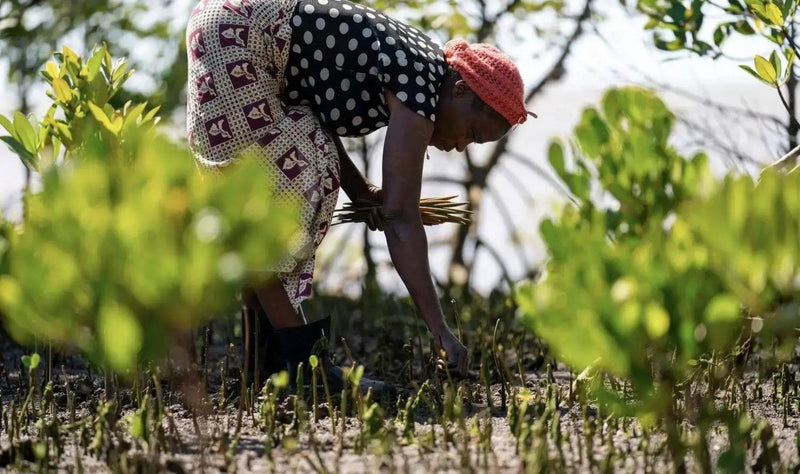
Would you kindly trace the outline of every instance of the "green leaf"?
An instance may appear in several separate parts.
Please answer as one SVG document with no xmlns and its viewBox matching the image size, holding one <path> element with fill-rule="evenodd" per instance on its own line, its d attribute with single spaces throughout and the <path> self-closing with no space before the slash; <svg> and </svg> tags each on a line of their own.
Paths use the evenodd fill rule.
<svg viewBox="0 0 800 474">
<path fill-rule="evenodd" d="M 70 87 L 64 79 L 56 77 L 52 80 L 53 90 L 55 93 L 57 99 L 65 103 L 70 102 L 73 96 L 73 93 Z"/>
<path fill-rule="evenodd" d="M 776 76 L 782 71 L 782 67 L 780 58 L 777 51 L 773 51 L 770 56 L 769 61 L 770 63 L 773 67 L 776 72 Z"/>
<path fill-rule="evenodd" d="M 645 323 L 645 328 L 649 337 L 652 339 L 658 339 L 665 335 L 669 329 L 670 325 L 670 321 L 669 314 L 659 304 L 652 303 L 646 308 L 644 317 Z"/>
<path fill-rule="evenodd" d="M 559 176 L 563 177 L 566 173 L 563 147 L 558 141 L 553 141 L 550 145 L 548 153 L 548 159 L 550 164 Z"/>
<path fill-rule="evenodd" d="M 88 107 L 90 111 L 97 121 L 109 131 L 115 134 L 119 133 L 121 126 L 121 122 L 117 128 L 111 121 L 104 111 L 99 107 L 93 103 L 89 103 Z"/>
<path fill-rule="evenodd" d="M 714 297 L 709 303 L 705 312 L 705 320 L 710 323 L 723 322 L 738 322 L 741 310 L 739 300 L 732 295 L 728 294 L 723 294 Z"/>
<path fill-rule="evenodd" d="M 54 135 L 51 140 L 52 141 L 53 153 L 53 158 L 57 160 L 61 152 L 62 146 L 62 142 L 58 137 Z"/>
<path fill-rule="evenodd" d="M 108 303 L 100 312 L 98 319 L 98 329 L 104 354 L 113 369 L 122 372 L 135 368 L 142 345 L 142 330 L 134 314 L 127 308 L 116 303 Z"/>
<path fill-rule="evenodd" d="M 30 355 L 25 355 L 21 357 L 22 364 L 31 372 L 37 369 L 40 363 L 41 359 L 39 353 L 34 353 Z"/>
<path fill-rule="evenodd" d="M 31 123 L 25 115 L 18 111 L 14 115 L 14 127 L 16 131 L 16 136 L 25 148 L 27 150 L 32 154 L 36 154 L 38 150 L 38 137 Z"/>
<path fill-rule="evenodd" d="M 63 46 L 61 55 L 62 54 L 64 62 L 69 63 L 74 63 L 76 66 L 78 63 L 80 58 L 73 50 L 66 46 Z"/>
<path fill-rule="evenodd" d="M 7 132 L 13 136 L 15 135 L 15 132 L 14 127 L 12 123 L 8 118 L 1 114 L 0 115 L 0 125 L 2 125 L 7 131 Z"/>
<path fill-rule="evenodd" d="M 102 49 L 98 49 L 89 59 L 87 62 L 87 78 L 89 82 L 92 82 L 99 72 L 102 66 L 104 57 L 104 52 Z"/>
<path fill-rule="evenodd" d="M 729 28 L 730 28 L 728 24 L 720 24 L 715 30 L 713 36 L 713 40 L 715 45 L 719 46 L 727 37 L 729 33 Z"/>
<path fill-rule="evenodd" d="M 754 77 L 760 81 L 765 82 L 755 70 L 749 66 L 745 65 L 739 65 L 739 67 L 749 73 Z"/>
<path fill-rule="evenodd" d="M 784 0 L 782 5 L 781 12 L 783 18 L 787 18 L 790 16 L 792 8 L 797 3 L 793 0 Z"/>
<path fill-rule="evenodd" d="M 778 26 L 782 26 L 784 22 L 783 15 L 779 7 L 772 3 L 768 3 L 765 8 L 765 15 L 768 20 L 772 22 L 773 25 Z"/>
<path fill-rule="evenodd" d="M 783 79 L 784 83 L 788 81 L 792 72 L 794 62 L 796 58 L 796 54 L 793 48 L 788 48 L 788 49 L 785 55 L 787 60 L 787 65 L 784 78 Z"/>
<path fill-rule="evenodd" d="M 734 29 L 734 30 L 741 34 L 746 36 L 755 34 L 755 31 L 748 21 L 749 20 L 741 20 L 732 24 Z"/>
<path fill-rule="evenodd" d="M 745 9 L 743 4 L 737 0 L 729 0 L 729 4 L 727 10 L 727 12 L 733 14 L 737 14 L 744 13 Z"/>
<path fill-rule="evenodd" d="M 133 438 L 141 440 L 145 440 L 146 426 L 145 420 L 143 419 L 145 412 L 142 410 L 138 410 L 130 415 L 130 433 Z"/>
<path fill-rule="evenodd" d="M 760 16 L 765 17 L 766 15 L 764 2 L 760 0 L 745 0 L 745 2 L 750 8 L 753 12 Z"/>
<path fill-rule="evenodd" d="M 775 69 L 771 63 L 766 59 L 760 55 L 756 55 L 754 59 L 755 68 L 757 72 L 759 77 L 766 82 L 774 85 L 777 81 L 777 74 Z"/>
<path fill-rule="evenodd" d="M 29 152 L 21 143 L 12 137 L 4 136 L 0 138 L 0 139 L 7 144 L 12 151 L 17 154 L 21 161 L 29 168 L 33 169 L 37 169 L 34 158 L 34 155 Z"/>
<path fill-rule="evenodd" d="M 272 375 L 271 380 L 272 384 L 278 389 L 285 389 L 289 384 L 289 377 L 287 371 L 282 371 L 279 373 Z"/>
<path fill-rule="evenodd" d="M 126 78 L 126 73 L 128 66 L 124 63 L 120 63 L 115 69 L 112 74 L 111 82 L 120 86 L 124 83 L 127 77 L 131 77 L 129 73 Z"/>
<path fill-rule="evenodd" d="M 148 112 L 142 120 L 142 123 L 146 123 L 149 122 L 155 118 L 157 114 L 160 109 L 159 105 Z"/>
</svg>

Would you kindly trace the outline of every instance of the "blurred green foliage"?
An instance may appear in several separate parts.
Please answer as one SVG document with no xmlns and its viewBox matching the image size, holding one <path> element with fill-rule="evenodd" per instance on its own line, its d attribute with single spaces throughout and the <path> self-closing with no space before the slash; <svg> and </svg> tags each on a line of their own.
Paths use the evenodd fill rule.
<svg viewBox="0 0 800 474">
<path fill-rule="evenodd" d="M 668 142 L 676 119 L 662 101 L 642 88 L 611 89 L 604 94 L 601 109 L 586 108 L 575 130 L 575 137 L 580 148 L 569 163 L 564 145 L 557 141 L 551 142 L 548 161 L 574 197 L 581 220 L 575 225 L 597 222 L 613 240 L 625 236 L 640 236 L 654 226 L 661 227 L 661 222 L 683 202 L 696 196 L 713 181 L 705 154 L 699 153 L 689 157 L 682 156 Z M 602 205 L 612 197 L 616 207 Z M 555 241 L 553 250 L 559 251 Z M 549 233 L 545 225 L 544 234 Z"/>
<path fill-rule="evenodd" d="M 414 12 L 405 16 L 409 21 L 427 32 L 439 34 L 444 39 L 462 37 L 483 41 L 493 36 L 501 18 L 511 16 L 517 20 L 523 20 L 529 15 L 548 11 L 561 12 L 565 9 L 565 2 L 561 0 L 510 0 L 497 7 L 492 4 L 488 9 L 486 3 L 449 0 L 445 2 L 434 0 L 356 0 L 357 2 L 390 14 L 397 13 Z"/>
<path fill-rule="evenodd" d="M 106 43 L 118 54 L 127 55 L 142 47 L 143 42 L 150 42 L 152 53 L 147 61 L 136 65 L 142 69 L 140 75 L 146 75 L 156 84 L 148 100 L 163 105 L 167 114 L 180 104 L 186 73 L 182 25 L 175 24 L 173 16 L 165 13 L 175 9 L 175 2 L 171 0 L 85 0 L 78 2 L 66 2 L 55 0 L 0 0 L 0 48 L 3 52 L 3 60 L 9 63 L 9 81 L 18 84 L 23 98 L 44 63 L 61 44 L 68 42 L 76 48 L 89 48 L 92 44 Z M 125 90 L 125 100 L 135 98 L 141 102 L 142 97 Z"/>
<path fill-rule="evenodd" d="M 0 137 L 20 158 L 30 168 L 39 171 L 42 159 L 47 166 L 56 162 L 64 150 L 64 159 L 70 159 L 81 154 L 88 143 L 100 140 L 107 145 L 111 161 L 130 159 L 139 137 L 159 121 L 156 116 L 158 108 L 147 109 L 147 103 L 137 104 L 127 103 L 120 109 L 115 109 L 109 102 L 122 88 L 131 75 L 125 62 L 113 60 L 107 47 L 98 47 L 86 61 L 66 46 L 55 56 L 56 60 L 48 62 L 41 73 L 50 88 L 46 94 L 53 102 L 41 121 L 30 119 L 17 110 L 11 119 L 0 115 L 0 124 L 11 136 Z"/>
<path fill-rule="evenodd" d="M 578 149 L 569 164 L 563 145 L 555 141 L 550 148 L 550 163 L 575 196 L 575 205 L 567 207 L 557 220 L 545 220 L 540 228 L 551 257 L 546 270 L 547 275 L 540 283 L 523 287 L 517 297 L 528 324 L 551 344 L 557 357 L 580 371 L 588 366 L 631 380 L 640 405 L 617 399 L 613 406 L 624 414 L 662 413 L 671 400 L 671 392 L 657 390 L 660 376 L 677 380 L 684 376 L 696 359 L 719 341 L 712 337 L 699 344 L 694 335 L 696 327 L 704 322 L 707 308 L 725 301 L 723 285 L 709 271 L 692 263 L 693 253 L 677 240 L 683 225 L 674 224 L 670 234 L 664 232 L 665 222 L 681 204 L 709 190 L 714 182 L 704 154 L 684 158 L 668 144 L 674 117 L 661 100 L 643 89 L 629 88 L 607 91 L 599 109 L 587 108 L 574 132 Z M 732 330 L 726 326 L 725 334 L 735 331 L 739 318 L 735 306 Z M 607 402 L 613 402 L 612 392 L 598 391 Z M 592 192 L 593 182 L 600 188 Z"/>
<path fill-rule="evenodd" d="M 624 380 L 630 391 L 614 389 L 597 376 L 591 393 L 618 415 L 634 415 L 649 423 L 670 416 L 675 405 L 675 390 L 690 379 L 704 359 L 733 355 L 741 338 L 792 331 L 800 322 L 797 306 L 785 304 L 800 297 L 800 172 L 783 175 L 767 170 L 757 185 L 747 176 L 729 177 L 720 183 L 712 178 L 703 155 L 683 158 L 668 145 L 672 116 L 660 100 L 642 90 L 629 88 L 607 92 L 600 109 L 587 109 L 575 133 L 577 147 L 576 172 L 566 172 L 562 145 L 554 144 L 550 152 L 552 164 L 576 196 L 576 205 L 567 207 L 557 219 L 544 221 L 541 230 L 551 256 L 544 279 L 522 286 L 516 294 L 524 321 L 550 344 L 556 356 L 578 371 L 589 368 Z M 595 178 L 604 192 L 592 197 L 613 208 L 617 201 L 620 208 L 608 211 L 593 203 L 588 188 Z"/>
<path fill-rule="evenodd" d="M 152 128 L 156 110 L 147 111 L 146 104 L 128 104 L 118 109 L 107 103 L 128 76 L 124 62 L 113 60 L 104 46 L 85 61 L 66 48 L 43 72 L 52 88 L 49 94 L 55 103 L 39 123 L 15 113 L 15 120 L 1 119 L 13 138 L 5 140 L 24 160 L 41 171 L 41 190 L 26 196 L 27 211 L 19 232 L 6 232 L 3 242 L 8 249 L 0 276 L 0 304 L 9 333 L 22 342 L 43 338 L 82 349 L 96 362 L 103 363 L 120 372 L 133 368 L 137 362 L 162 356 L 174 332 L 234 307 L 238 290 L 255 277 L 247 270 L 268 267 L 284 255 L 287 243 L 296 230 L 293 203 L 270 200 L 271 183 L 255 160 L 246 158 L 222 176 L 201 174 L 189 151 Z"/>
<path fill-rule="evenodd" d="M 689 204 L 680 214 L 701 243 L 708 248 L 708 266 L 724 281 L 727 288 L 753 313 L 767 316 L 766 327 L 778 334 L 791 334 L 800 321 L 796 303 L 800 298 L 800 199 L 800 168 L 784 174 L 770 167 L 764 171 L 755 184 L 750 177 L 727 177 L 717 191 L 701 202 Z"/>
<path fill-rule="evenodd" d="M 722 55 L 725 42 L 732 36 L 760 36 L 775 44 L 776 48 L 768 58 L 757 54 L 754 58 L 754 67 L 744 65 L 740 66 L 763 82 L 774 87 L 782 86 L 792 73 L 792 65 L 798 52 L 795 36 L 795 16 L 800 2 L 796 0 L 728 0 L 717 2 L 705 0 L 637 0 L 636 5 L 639 11 L 647 15 L 649 20 L 645 28 L 654 30 L 654 42 L 658 48 L 669 51 L 686 50 L 697 54 L 718 57 Z"/>
</svg>

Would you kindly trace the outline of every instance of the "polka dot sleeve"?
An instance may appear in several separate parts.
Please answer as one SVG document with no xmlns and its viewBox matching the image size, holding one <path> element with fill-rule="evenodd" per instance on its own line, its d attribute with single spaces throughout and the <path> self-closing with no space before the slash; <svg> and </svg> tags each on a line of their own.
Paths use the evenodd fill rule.
<svg viewBox="0 0 800 474">
<path fill-rule="evenodd" d="M 408 108 L 435 122 L 435 111 L 439 98 L 439 89 L 445 73 L 446 65 L 441 49 L 425 35 L 414 28 L 390 19 L 391 22 L 387 30 L 391 32 L 385 36 L 379 57 L 383 82 Z"/>
<path fill-rule="evenodd" d="M 385 102 L 384 91 L 389 90 L 410 109 L 434 122 L 439 96 L 438 92 L 446 71 L 446 64 L 442 49 L 417 29 L 392 19 L 373 9 L 343 0 L 299 0 L 292 20 L 292 48 L 286 71 L 285 96 L 289 104 L 307 104 L 318 114 L 324 126 L 339 135 L 348 136 L 363 135 L 386 125 L 389 119 L 389 111 Z"/>
</svg>

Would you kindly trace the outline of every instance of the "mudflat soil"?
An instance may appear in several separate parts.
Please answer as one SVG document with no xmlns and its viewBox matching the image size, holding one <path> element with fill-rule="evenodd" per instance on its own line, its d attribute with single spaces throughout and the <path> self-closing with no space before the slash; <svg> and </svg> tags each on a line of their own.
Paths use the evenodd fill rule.
<svg viewBox="0 0 800 474">
<path fill-rule="evenodd" d="M 32 350 L 19 347 L 0 333 L 0 388 L 3 410 L 0 423 L 0 471 L 101 472 L 309 472 L 354 473 L 394 472 L 411 473 L 487 472 L 496 473 L 541 472 L 667 472 L 674 471 L 662 432 L 642 429 L 634 420 L 611 420 L 596 414 L 593 407 L 569 400 L 571 373 L 559 366 L 549 378 L 541 364 L 525 363 L 524 381 L 515 376 L 515 394 L 524 384 L 543 407 L 547 390 L 554 396 L 548 420 L 539 427 L 528 428 L 520 437 L 511 430 L 508 398 L 503 408 L 503 385 L 493 382 L 488 391 L 477 375 L 457 383 L 461 387 L 464 417 L 442 425 L 424 402 L 415 411 L 412 436 L 402 417 L 405 402 L 414 395 L 419 383 L 397 375 L 406 368 L 395 368 L 375 374 L 397 384 L 392 397 L 380 401 L 382 421 L 370 437 L 363 422 L 351 414 L 334 428 L 323 403 L 317 418 L 294 432 L 291 427 L 294 414 L 291 397 L 276 405 L 278 437 L 267 436 L 259 398 L 253 408 L 240 411 L 239 348 L 218 331 L 208 350 L 208 391 L 204 413 L 193 415 L 185 391 L 194 385 L 175 383 L 164 375 L 158 391 L 146 380 L 147 388 L 103 375 L 77 355 L 54 355 L 52 368 L 53 391 L 52 404 L 59 420 L 59 439 L 64 451 L 57 457 L 52 449 L 47 463 L 37 460 L 36 448 L 43 438 L 41 429 L 31 419 L 13 440 L 10 436 L 11 417 L 27 397 L 29 381 L 20 357 Z M 768 421 L 773 434 L 765 445 L 755 440 L 747 447 L 747 467 L 752 472 L 798 472 L 800 464 L 798 403 L 785 407 L 772 397 L 772 383 L 763 383 L 761 396 L 748 401 L 753 422 Z M 132 420 L 144 392 L 157 397 L 160 390 L 165 412 L 162 440 L 152 433 L 150 444 L 132 437 Z M 105 399 L 119 404 L 119 419 L 105 421 L 108 432 L 98 441 L 98 408 Z M 708 441 L 712 467 L 730 443 L 721 430 L 713 430 Z M 688 472 L 700 472 L 700 467 L 692 456 L 686 455 Z M 42 406 L 42 390 L 34 390 L 31 402 Z M 46 350 L 40 350 L 44 360 L 37 380 L 46 375 Z M 417 377 L 422 376 L 422 364 L 410 368 Z M 546 415 L 530 416 L 530 426 Z M 717 393 L 721 404 L 728 394 Z"/>
</svg>

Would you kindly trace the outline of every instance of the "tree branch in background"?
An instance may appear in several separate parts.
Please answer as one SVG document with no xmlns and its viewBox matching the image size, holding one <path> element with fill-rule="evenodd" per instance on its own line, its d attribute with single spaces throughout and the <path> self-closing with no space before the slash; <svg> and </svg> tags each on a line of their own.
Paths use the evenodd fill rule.
<svg viewBox="0 0 800 474">
<path fill-rule="evenodd" d="M 789 121 L 796 126 L 799 125 L 797 121 L 794 117 L 793 111 L 783 94 L 781 85 L 775 88 L 776 89 L 783 105 L 786 110 L 789 114 Z"/>
<path fill-rule="evenodd" d="M 574 204 L 577 204 L 577 202 L 567 189 L 556 179 L 540 166 L 532 161 L 527 157 L 515 151 L 507 151 L 509 158 L 516 160 L 516 162 L 530 170 L 542 179 L 548 184 L 559 194 L 563 197 L 569 200 Z"/>
<path fill-rule="evenodd" d="M 508 233 L 511 236 L 512 240 L 518 240 L 519 230 L 514 223 L 514 220 L 506 206 L 506 201 L 498 193 L 494 192 L 493 188 L 489 187 L 485 190 L 494 201 Z M 532 268 L 532 266 L 525 254 L 524 249 L 518 245 L 514 245 L 519 261 L 525 269 Z"/>
<path fill-rule="evenodd" d="M 450 285 L 461 286 L 470 281 L 470 275 L 474 261 L 468 264 L 465 254 L 466 242 L 471 235 L 477 235 L 477 230 L 480 223 L 480 212 L 482 196 L 488 185 L 490 175 L 502 158 L 508 151 L 509 135 L 496 142 L 486 163 L 480 166 L 475 165 L 468 153 L 468 173 L 463 184 L 465 192 L 469 200 L 469 209 L 474 212 L 473 222 L 469 229 L 463 228 L 458 230 L 454 242 L 449 271 Z M 572 52 L 574 45 L 585 32 L 584 24 L 591 16 L 593 0 L 587 0 L 580 14 L 575 20 L 576 24 L 572 34 L 568 37 L 562 47 L 561 52 L 549 70 L 533 88 L 526 93 L 525 98 L 526 103 L 530 102 L 550 84 L 562 78 L 564 74 L 566 61 Z"/>
<path fill-rule="evenodd" d="M 502 274 L 502 279 L 506 282 L 510 289 L 513 288 L 513 280 L 509 271 L 501 255 L 490 245 L 478 237 L 475 246 L 475 254 L 474 258 L 476 259 L 478 251 L 482 248 L 485 248 L 491 257 L 493 258 L 500 269 Z M 469 285 L 469 279 L 467 283 Z"/>
</svg>

